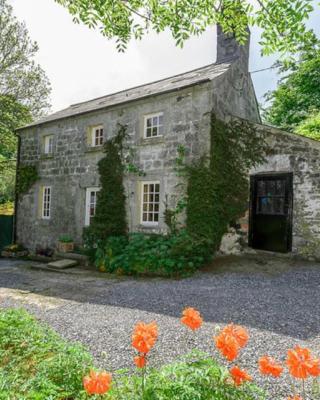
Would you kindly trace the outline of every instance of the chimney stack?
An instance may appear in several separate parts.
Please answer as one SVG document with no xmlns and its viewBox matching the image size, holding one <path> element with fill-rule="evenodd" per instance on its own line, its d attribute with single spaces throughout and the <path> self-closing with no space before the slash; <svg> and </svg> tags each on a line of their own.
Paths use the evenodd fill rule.
<svg viewBox="0 0 320 400">
<path fill-rule="evenodd" d="M 229 62 L 233 61 L 238 60 L 243 64 L 247 71 L 249 67 L 249 59 L 250 37 L 250 32 L 248 27 L 248 33 L 249 33 L 246 45 L 240 45 L 236 40 L 233 34 L 225 34 L 222 29 L 218 23 L 217 28 L 217 56 L 216 63 L 220 63 Z"/>
</svg>

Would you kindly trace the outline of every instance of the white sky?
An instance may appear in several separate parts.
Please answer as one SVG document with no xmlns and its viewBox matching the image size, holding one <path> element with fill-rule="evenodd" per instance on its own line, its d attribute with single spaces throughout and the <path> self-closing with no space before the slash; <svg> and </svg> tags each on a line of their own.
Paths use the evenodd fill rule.
<svg viewBox="0 0 320 400">
<path fill-rule="evenodd" d="M 100 34 L 98 30 L 91 30 L 83 25 L 74 24 L 68 11 L 53 0 L 9 0 L 13 7 L 15 14 L 20 21 L 25 21 L 29 32 L 32 39 L 38 42 L 40 49 L 37 56 L 37 61 L 46 72 L 52 86 L 52 112 L 65 107 L 71 104 L 83 101 L 144 83 L 149 82 L 196 68 L 214 62 L 216 45 L 215 30 L 211 28 L 199 38 L 191 38 L 182 50 L 176 47 L 169 33 L 156 34 L 152 32 L 141 41 L 132 41 L 125 54 L 117 52 L 114 41 L 109 41 Z M 261 58 L 258 42 L 259 38 L 258 30 L 253 30 L 252 35 L 250 65 L 250 71 L 268 67 L 273 64 L 274 58 Z M 274 70 L 255 74 L 253 76 L 259 102 L 265 92 L 275 87 L 277 80 Z"/>
</svg>

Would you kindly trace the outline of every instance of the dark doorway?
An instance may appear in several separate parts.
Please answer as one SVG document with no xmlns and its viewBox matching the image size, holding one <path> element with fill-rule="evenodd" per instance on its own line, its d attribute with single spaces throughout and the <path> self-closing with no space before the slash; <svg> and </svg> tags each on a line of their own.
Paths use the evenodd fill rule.
<svg viewBox="0 0 320 400">
<path fill-rule="evenodd" d="M 276 173 L 265 175 L 266 174 L 256 175 L 251 177 L 250 233 L 249 234 L 249 243 L 251 247 L 258 249 L 285 253 L 291 251 L 292 243 L 292 204 L 293 200 L 292 173 Z"/>
<path fill-rule="evenodd" d="M 4 247 L 13 243 L 13 223 L 14 217 L 10 215 L 11 216 L 5 215 L 0 215 L 0 252 L 2 251 Z"/>
</svg>

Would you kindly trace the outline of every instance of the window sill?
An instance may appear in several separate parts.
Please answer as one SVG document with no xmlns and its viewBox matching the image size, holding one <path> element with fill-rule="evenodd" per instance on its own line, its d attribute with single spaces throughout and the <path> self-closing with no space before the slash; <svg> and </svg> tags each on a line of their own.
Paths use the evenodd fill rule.
<svg viewBox="0 0 320 400">
<path fill-rule="evenodd" d="M 141 224 L 141 222 L 138 226 L 139 229 L 143 229 L 150 230 L 159 229 L 159 224 Z"/>
<path fill-rule="evenodd" d="M 54 158 L 54 154 L 53 153 L 51 154 L 41 154 L 40 158 L 41 160 L 52 159 Z"/>
<path fill-rule="evenodd" d="M 164 137 L 163 136 L 159 136 L 157 137 L 145 138 L 141 138 L 140 141 L 139 145 L 143 146 L 146 145 L 150 145 L 161 144 L 165 143 Z"/>
<path fill-rule="evenodd" d="M 87 146 L 85 150 L 85 153 L 100 152 L 104 151 L 103 150 L 103 145 L 99 145 L 101 146 Z"/>
</svg>

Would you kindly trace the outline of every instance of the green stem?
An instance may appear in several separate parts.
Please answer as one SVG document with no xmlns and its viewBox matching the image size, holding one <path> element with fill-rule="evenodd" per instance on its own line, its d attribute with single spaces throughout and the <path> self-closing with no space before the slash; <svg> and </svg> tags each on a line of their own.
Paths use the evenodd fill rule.
<svg viewBox="0 0 320 400">
<path fill-rule="evenodd" d="M 305 384 L 305 379 L 302 379 L 302 387 L 303 399 L 306 400 Z"/>
</svg>

